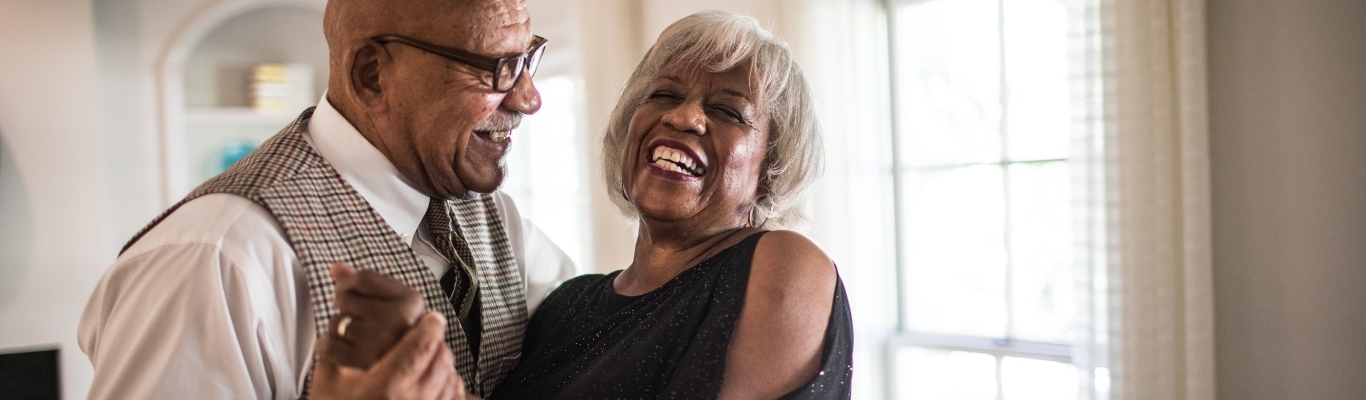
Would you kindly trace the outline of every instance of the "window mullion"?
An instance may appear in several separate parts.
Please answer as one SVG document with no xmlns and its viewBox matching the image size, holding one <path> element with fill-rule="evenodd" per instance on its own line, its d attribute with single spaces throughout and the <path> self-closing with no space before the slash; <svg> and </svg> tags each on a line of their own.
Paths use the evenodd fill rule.
<svg viewBox="0 0 1366 400">
<path fill-rule="evenodd" d="M 995 376 L 997 383 L 996 387 L 997 391 L 997 400 L 1004 400 L 1004 392 L 1003 369 L 1002 363 L 1004 356 L 1000 355 L 995 355 Z"/>
<path fill-rule="evenodd" d="M 999 157 L 1002 176 L 1003 210 L 1003 242 L 1006 257 L 1004 282 L 1005 286 L 1006 329 L 1005 340 L 1013 340 L 1015 327 L 1015 313 L 1013 298 L 1013 283 L 1014 273 L 1013 262 L 1014 256 L 1011 245 L 1011 198 L 1008 154 L 1009 142 L 1007 128 L 1009 119 L 1007 70 L 1005 24 L 1005 0 L 997 0 L 997 9 L 999 84 L 999 97 L 1000 107 L 999 132 L 1000 138 Z"/>
<path fill-rule="evenodd" d="M 897 291 L 896 304 L 897 327 L 901 332 L 909 329 L 910 323 L 904 315 L 907 309 L 906 274 L 904 270 L 907 257 L 905 248 L 900 241 L 906 236 L 902 224 L 905 212 L 902 205 L 904 197 L 902 183 L 902 172 L 904 163 L 902 159 L 900 141 L 899 104 L 897 90 L 899 83 L 897 69 L 898 62 L 896 20 L 894 7 L 896 0 L 882 0 L 882 9 L 885 20 L 884 29 L 885 33 L 888 70 L 887 76 L 889 89 L 886 93 L 889 107 L 888 120 L 890 127 L 892 160 L 891 183 L 893 202 L 892 210 L 893 222 L 895 275 Z"/>
</svg>

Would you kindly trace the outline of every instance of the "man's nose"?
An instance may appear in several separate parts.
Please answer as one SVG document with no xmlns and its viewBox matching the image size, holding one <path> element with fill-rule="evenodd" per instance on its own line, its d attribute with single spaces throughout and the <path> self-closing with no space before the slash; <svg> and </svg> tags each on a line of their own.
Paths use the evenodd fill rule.
<svg viewBox="0 0 1366 400">
<path fill-rule="evenodd" d="M 529 115 L 537 112 L 541 106 L 541 98 L 530 74 L 523 73 L 518 79 L 516 84 L 505 96 L 501 105 L 510 110 Z"/>
<path fill-rule="evenodd" d="M 663 121 L 666 126 L 681 132 L 687 132 L 699 135 L 706 134 L 706 117 L 699 100 L 692 100 L 690 101 L 684 101 L 666 112 L 663 117 Z"/>
</svg>

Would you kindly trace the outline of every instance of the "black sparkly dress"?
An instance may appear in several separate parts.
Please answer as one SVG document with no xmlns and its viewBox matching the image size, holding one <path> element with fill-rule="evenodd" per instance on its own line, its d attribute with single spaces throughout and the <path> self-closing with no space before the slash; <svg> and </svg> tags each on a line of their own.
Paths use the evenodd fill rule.
<svg viewBox="0 0 1366 400">
<path fill-rule="evenodd" d="M 612 283 L 620 271 L 605 275 L 586 275 L 570 280 L 550 294 L 529 321 L 520 361 L 490 397 L 494 399 L 698 399 L 717 398 L 722 384 L 727 353 L 744 302 L 754 249 L 762 233 L 758 233 L 679 274 L 660 288 L 640 296 L 626 296 L 615 293 Z M 837 282 L 822 352 L 821 373 L 783 399 L 849 399 L 852 364 L 852 327 L 849 308 L 842 282 Z"/>
</svg>

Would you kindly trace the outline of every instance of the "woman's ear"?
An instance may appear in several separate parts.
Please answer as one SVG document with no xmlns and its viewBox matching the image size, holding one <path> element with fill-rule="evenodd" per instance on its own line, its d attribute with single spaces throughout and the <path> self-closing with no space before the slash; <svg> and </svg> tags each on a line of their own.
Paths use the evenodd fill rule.
<svg viewBox="0 0 1366 400">
<path fill-rule="evenodd" d="M 381 111 L 387 106 L 384 97 L 381 70 L 390 63 L 389 55 L 380 44 L 373 41 L 367 41 L 354 52 L 349 75 L 351 88 L 362 105 L 370 111 Z"/>
</svg>

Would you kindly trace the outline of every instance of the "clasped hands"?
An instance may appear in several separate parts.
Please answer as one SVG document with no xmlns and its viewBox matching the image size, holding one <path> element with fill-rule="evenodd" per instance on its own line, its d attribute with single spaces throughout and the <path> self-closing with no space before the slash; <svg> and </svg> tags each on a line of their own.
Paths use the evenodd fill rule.
<svg viewBox="0 0 1366 400">
<path fill-rule="evenodd" d="M 317 361 L 314 367 L 310 396 L 317 399 L 459 399 L 476 398 L 466 392 L 464 381 L 455 370 L 453 353 L 445 343 L 446 319 L 437 311 L 426 312 L 422 296 L 401 282 L 375 271 L 359 271 L 340 262 L 331 266 L 330 272 L 336 285 L 335 302 L 338 312 L 329 323 L 328 334 L 318 340 L 315 346 Z"/>
</svg>

